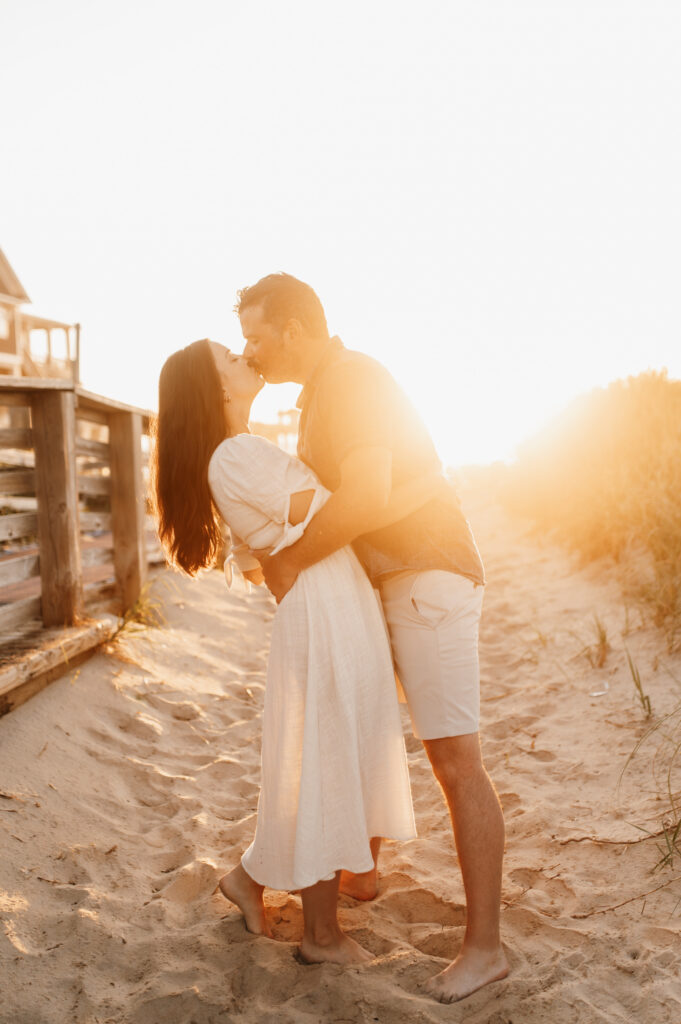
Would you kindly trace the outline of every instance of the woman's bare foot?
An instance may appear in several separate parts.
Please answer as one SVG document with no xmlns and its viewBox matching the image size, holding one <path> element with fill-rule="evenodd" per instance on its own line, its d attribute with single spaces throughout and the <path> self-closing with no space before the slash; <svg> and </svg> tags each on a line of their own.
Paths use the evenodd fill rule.
<svg viewBox="0 0 681 1024">
<path fill-rule="evenodd" d="M 234 869 L 220 879 L 219 888 L 223 895 L 237 906 L 243 914 L 247 930 L 253 933 L 273 937 L 268 923 L 266 919 L 263 898 L 264 887 L 255 882 L 247 873 L 239 863 Z"/>
<path fill-rule="evenodd" d="M 315 938 L 304 935 L 299 948 L 299 957 L 305 964 L 313 964 L 327 962 L 345 965 L 366 963 L 374 959 L 373 954 L 363 948 L 354 940 L 339 929 L 336 934 L 329 935 L 324 939 Z"/>
<path fill-rule="evenodd" d="M 442 1003 L 451 1003 L 465 998 L 486 985 L 504 978 L 509 974 L 508 963 L 502 948 L 490 952 L 465 946 L 453 963 L 425 984 L 426 992 Z"/>
<path fill-rule="evenodd" d="M 375 867 L 370 871 L 357 874 L 343 870 L 341 873 L 339 891 L 358 900 L 367 901 L 373 900 L 377 896 L 378 890 L 378 875 L 377 868 Z"/>
</svg>

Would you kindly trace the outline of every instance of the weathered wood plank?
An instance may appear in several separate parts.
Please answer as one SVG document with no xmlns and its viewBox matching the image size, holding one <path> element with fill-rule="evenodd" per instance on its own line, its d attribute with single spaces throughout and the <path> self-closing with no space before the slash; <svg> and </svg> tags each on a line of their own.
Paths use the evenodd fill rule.
<svg viewBox="0 0 681 1024">
<path fill-rule="evenodd" d="M 5 586 L 14 583 L 20 582 L 33 577 L 39 573 L 39 556 L 35 554 L 29 554 L 16 557 L 10 557 L 0 558 L 0 586 Z"/>
<path fill-rule="evenodd" d="M 110 477 L 100 476 L 85 476 L 79 475 L 77 478 L 78 493 L 82 495 L 107 495 L 110 493 L 111 485 Z"/>
<path fill-rule="evenodd" d="M 114 562 L 119 595 L 124 609 L 130 608 L 137 599 L 146 576 L 147 565 L 144 522 L 145 511 L 141 440 L 142 432 L 142 414 L 138 412 L 114 412 L 110 418 L 111 477 L 112 482 L 111 495 L 112 529 L 114 541 Z"/>
<path fill-rule="evenodd" d="M 5 540 L 16 539 L 28 536 L 34 536 L 37 532 L 37 514 L 31 512 L 27 513 L 18 513 L 0 516 L 0 541 Z"/>
<path fill-rule="evenodd" d="M 115 581 L 108 582 L 96 581 L 84 585 L 85 606 L 89 613 L 98 615 L 105 612 L 119 616 L 123 616 L 125 611 L 118 596 Z"/>
<path fill-rule="evenodd" d="M 107 615 L 99 618 L 95 621 L 65 632 L 53 646 L 38 650 L 23 657 L 18 661 L 0 670 L 0 696 L 4 696 L 35 677 L 39 677 L 50 671 L 56 670 L 55 677 L 63 674 L 73 667 L 75 658 L 84 653 L 90 653 L 98 646 L 113 636 L 118 628 L 118 620 L 115 616 Z M 0 714 L 4 713 L 0 708 Z"/>
<path fill-rule="evenodd" d="M 1 405 L 6 395 L 24 392 L 30 395 L 36 392 L 52 392 L 74 391 L 74 383 L 70 380 L 53 378 L 31 377 L 16 377 L 0 378 L 0 403 Z"/>
<path fill-rule="evenodd" d="M 39 618 L 41 613 L 41 597 L 31 597 L 9 603 L 4 605 L 0 605 L 0 631 L 9 630 L 30 620 Z"/>
<path fill-rule="evenodd" d="M 29 469 L 23 469 L 19 470 L 11 469 L 6 470 L 0 470 L 0 494 L 17 495 L 30 495 L 35 493 L 35 480 L 34 471 Z"/>
<path fill-rule="evenodd" d="M 150 414 L 148 410 L 97 394 L 88 391 L 79 386 L 76 389 L 78 410 L 80 415 L 82 410 L 92 410 L 100 412 L 123 412 L 129 414 L 137 414 L 144 419 L 148 418 Z"/>
<path fill-rule="evenodd" d="M 0 449 L 0 463 L 4 469 L 16 468 L 31 469 L 34 467 L 34 454 L 32 450 L 11 449 L 7 448 L 5 449 Z"/>
<path fill-rule="evenodd" d="M 110 449 L 108 444 L 103 442 L 77 437 L 76 440 L 76 455 L 83 455 L 92 456 L 108 463 L 110 456 Z M 0 442 L 1 440 L 2 432 L 0 432 Z"/>
<path fill-rule="evenodd" d="M 108 426 L 109 422 L 109 417 L 107 413 L 98 410 L 87 406 L 80 407 L 79 405 L 77 412 L 77 418 L 82 421 L 95 423 L 104 426 Z"/>
<path fill-rule="evenodd" d="M 4 408 L 14 409 L 17 407 L 24 409 L 29 409 L 31 402 L 31 396 L 28 392 L 25 394 L 14 394 L 10 391 L 0 391 L 0 409 Z"/>
<path fill-rule="evenodd" d="M 72 625 L 80 614 L 83 606 L 75 451 L 75 397 L 73 391 L 63 390 L 35 394 L 31 403 L 36 464 L 36 493 L 38 500 L 38 524 L 42 593 L 42 616 L 45 625 Z"/>
<path fill-rule="evenodd" d="M 2 428 L 0 431 L 0 448 L 10 448 L 26 450 L 30 450 L 33 446 L 32 431 L 28 428 Z"/>
<path fill-rule="evenodd" d="M 104 513 L 80 510 L 80 525 L 81 533 L 104 531 L 108 533 L 111 529 L 111 517 L 110 513 Z M 0 518 L 0 525 L 2 521 Z"/>
<path fill-rule="evenodd" d="M 114 561 L 114 556 L 112 548 L 94 546 L 83 546 L 81 550 L 81 561 L 83 568 L 95 565 L 113 565 Z"/>
<path fill-rule="evenodd" d="M 26 408 L 30 406 L 31 395 L 30 392 L 20 393 L 16 393 L 0 390 L 0 408 L 5 407 L 22 407 Z"/>
</svg>

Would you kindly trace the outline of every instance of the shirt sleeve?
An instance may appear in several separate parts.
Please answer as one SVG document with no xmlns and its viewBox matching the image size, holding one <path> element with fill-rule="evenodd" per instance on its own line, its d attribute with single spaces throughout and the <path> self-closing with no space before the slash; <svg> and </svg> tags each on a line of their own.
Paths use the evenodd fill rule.
<svg viewBox="0 0 681 1024">
<path fill-rule="evenodd" d="M 260 567 L 260 563 L 251 552 L 248 544 L 243 541 L 232 533 L 231 547 L 228 556 L 232 564 L 242 572 L 254 570 Z"/>
<path fill-rule="evenodd" d="M 320 403 L 324 411 L 325 433 L 335 463 L 339 466 L 352 450 L 359 447 L 378 447 L 393 448 L 395 437 L 395 417 L 399 414 L 400 392 L 393 379 L 386 369 L 368 358 L 348 360 L 334 366 L 320 385 Z"/>
<path fill-rule="evenodd" d="M 245 434 L 228 439 L 219 446 L 211 459 L 209 470 L 209 485 L 219 507 L 235 502 L 252 507 L 272 521 L 278 523 L 285 523 L 288 513 L 288 495 L 285 491 L 284 480 L 288 458 L 285 452 L 266 439 L 255 435 Z"/>
<path fill-rule="evenodd" d="M 224 563 L 224 574 L 227 585 L 231 590 L 233 580 L 233 570 L 235 566 L 242 573 L 254 570 L 260 567 L 260 563 L 251 553 L 246 543 L 230 531 L 231 537 L 231 542 L 230 549 Z"/>
</svg>

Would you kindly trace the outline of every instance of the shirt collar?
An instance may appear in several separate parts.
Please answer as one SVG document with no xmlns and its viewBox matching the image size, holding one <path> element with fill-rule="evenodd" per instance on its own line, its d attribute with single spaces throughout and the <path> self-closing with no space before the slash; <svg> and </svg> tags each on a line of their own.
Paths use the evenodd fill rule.
<svg viewBox="0 0 681 1024">
<path fill-rule="evenodd" d="M 322 355 L 300 393 L 296 402 L 296 408 L 301 409 L 308 402 L 317 386 L 322 375 L 326 369 L 338 356 L 344 350 L 344 346 L 339 336 L 332 336 Z"/>
</svg>

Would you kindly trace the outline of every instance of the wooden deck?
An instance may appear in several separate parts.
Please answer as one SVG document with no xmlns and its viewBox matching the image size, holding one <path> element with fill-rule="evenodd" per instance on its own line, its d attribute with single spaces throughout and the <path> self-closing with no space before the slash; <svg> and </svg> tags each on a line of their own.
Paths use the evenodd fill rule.
<svg viewBox="0 0 681 1024">
<path fill-rule="evenodd" d="M 50 677 L 65 661 L 62 648 L 68 637 L 72 658 L 111 635 L 111 615 L 121 616 L 137 602 L 151 562 L 163 561 L 148 507 L 146 469 L 152 413 L 87 391 L 70 381 L 39 378 L 0 378 L 0 461 L 0 714 L 9 709 L 7 694 L 41 676 Z M 16 662 L 33 665 L 28 680 Z"/>
</svg>

